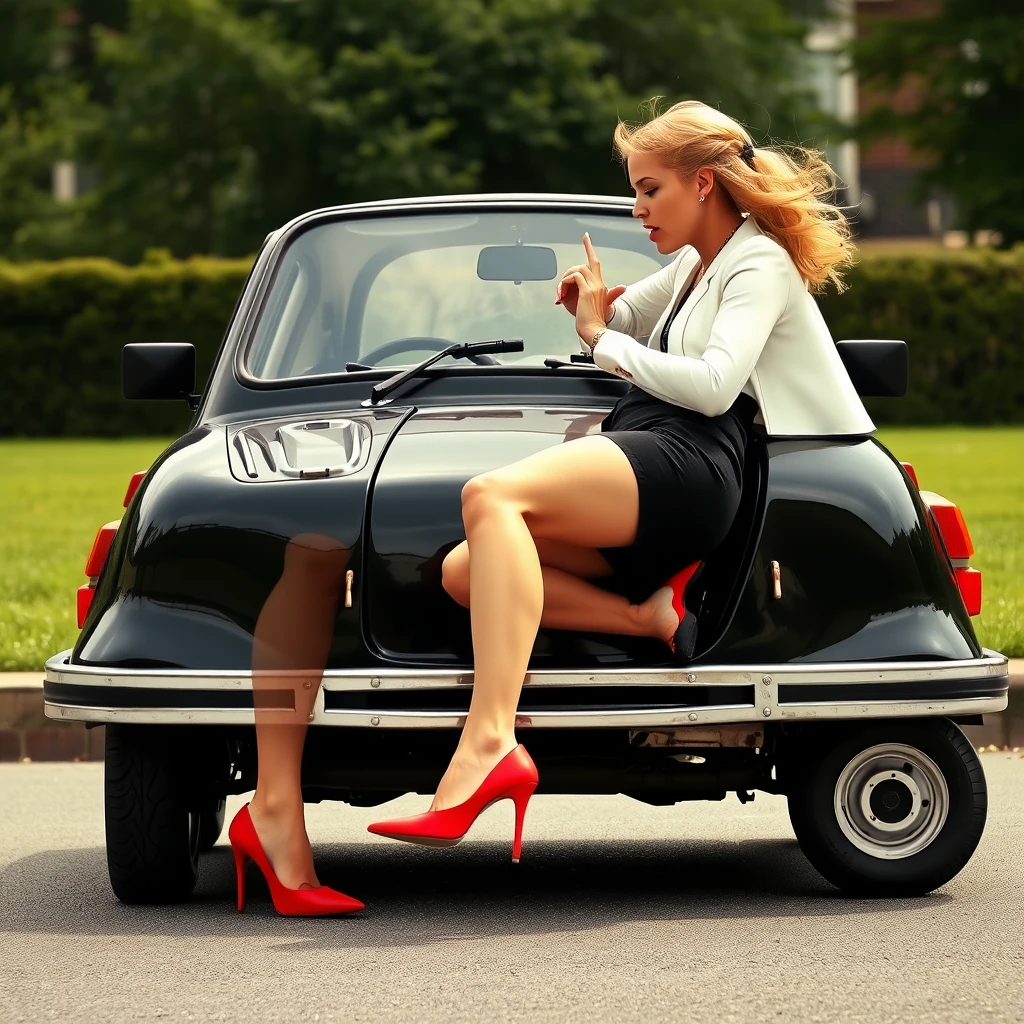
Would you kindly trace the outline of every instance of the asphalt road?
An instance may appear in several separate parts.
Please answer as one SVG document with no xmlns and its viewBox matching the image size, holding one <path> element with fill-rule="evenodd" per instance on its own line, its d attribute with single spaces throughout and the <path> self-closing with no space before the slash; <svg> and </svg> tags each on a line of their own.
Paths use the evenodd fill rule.
<svg viewBox="0 0 1024 1024">
<path fill-rule="evenodd" d="M 103 848 L 102 764 L 0 765 L 0 1021 L 216 1021 L 559 1022 L 801 1022 L 1020 1021 L 1024 1016 L 1024 760 L 1019 754 L 991 753 L 982 756 L 991 791 L 987 830 L 972 862 L 950 884 L 926 898 L 882 902 L 842 899 L 804 860 L 792 836 L 783 799 L 759 793 L 754 804 L 700 802 L 656 809 L 623 797 L 537 797 L 530 806 L 521 865 L 510 863 L 511 803 L 490 808 L 461 847 L 430 851 L 369 836 L 364 826 L 379 816 L 419 811 L 426 798 L 409 796 L 377 810 L 325 804 L 308 809 L 322 879 L 366 901 L 368 909 L 356 919 L 300 920 L 277 918 L 261 885 L 253 891 L 244 916 L 233 910 L 233 870 L 225 844 L 205 856 L 196 897 L 187 906 L 122 907 L 109 892 Z"/>
</svg>

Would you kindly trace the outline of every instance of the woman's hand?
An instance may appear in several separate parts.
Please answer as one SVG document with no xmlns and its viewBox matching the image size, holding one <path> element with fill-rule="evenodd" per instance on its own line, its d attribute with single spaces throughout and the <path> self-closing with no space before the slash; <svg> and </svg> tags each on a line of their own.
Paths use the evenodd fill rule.
<svg viewBox="0 0 1024 1024">
<path fill-rule="evenodd" d="M 572 267 L 564 273 L 557 286 L 555 302 L 563 304 L 576 319 L 577 332 L 586 345 L 590 348 L 590 339 L 598 329 L 605 326 L 612 314 L 612 302 L 625 291 L 625 286 L 617 286 L 609 290 L 605 286 L 601 277 L 600 264 L 587 232 L 582 238 L 587 257 L 587 264 Z"/>
</svg>

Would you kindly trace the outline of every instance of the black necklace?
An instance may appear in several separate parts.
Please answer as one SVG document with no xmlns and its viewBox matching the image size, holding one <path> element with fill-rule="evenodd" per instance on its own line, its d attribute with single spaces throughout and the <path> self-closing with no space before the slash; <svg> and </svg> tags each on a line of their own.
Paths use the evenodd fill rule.
<svg viewBox="0 0 1024 1024">
<path fill-rule="evenodd" d="M 713 257 L 711 263 L 713 261 L 736 232 L 743 222 L 742 219 L 732 230 L 720 246 Z M 701 276 L 706 268 L 702 263 Z"/>
<path fill-rule="evenodd" d="M 700 270 L 663 326 L 660 338 L 660 350 L 667 353 L 668 331 L 677 314 L 690 296 L 703 275 L 705 268 L 702 263 Z M 732 230 L 717 250 L 711 262 L 715 259 L 742 224 L 742 219 Z"/>
</svg>

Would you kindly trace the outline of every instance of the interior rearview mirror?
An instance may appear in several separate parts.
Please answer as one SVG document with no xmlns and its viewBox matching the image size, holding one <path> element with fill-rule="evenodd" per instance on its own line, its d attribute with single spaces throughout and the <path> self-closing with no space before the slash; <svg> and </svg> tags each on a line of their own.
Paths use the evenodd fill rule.
<svg viewBox="0 0 1024 1024">
<path fill-rule="evenodd" d="M 478 255 L 477 274 L 480 279 L 490 281 L 512 281 L 518 284 L 524 281 L 553 280 L 557 275 L 557 261 L 555 252 L 551 248 L 539 246 L 508 245 L 483 247 Z"/>
<path fill-rule="evenodd" d="M 127 399 L 191 399 L 196 377 L 196 355 L 194 345 L 187 343 L 134 343 L 125 345 L 122 350 L 122 394 Z"/>
</svg>

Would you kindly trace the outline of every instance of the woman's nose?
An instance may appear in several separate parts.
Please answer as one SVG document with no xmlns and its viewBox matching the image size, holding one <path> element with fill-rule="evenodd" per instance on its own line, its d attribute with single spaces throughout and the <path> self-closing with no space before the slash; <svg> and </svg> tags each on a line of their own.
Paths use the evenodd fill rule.
<svg viewBox="0 0 1024 1024">
<path fill-rule="evenodd" d="M 642 219 L 646 212 L 645 205 L 641 203 L 641 199 L 638 197 L 634 204 L 632 212 L 632 217 Z"/>
</svg>

